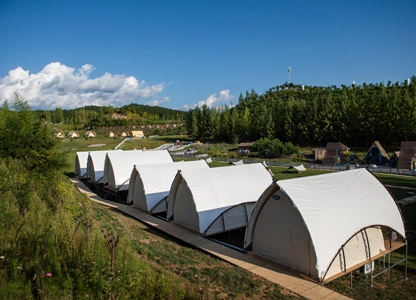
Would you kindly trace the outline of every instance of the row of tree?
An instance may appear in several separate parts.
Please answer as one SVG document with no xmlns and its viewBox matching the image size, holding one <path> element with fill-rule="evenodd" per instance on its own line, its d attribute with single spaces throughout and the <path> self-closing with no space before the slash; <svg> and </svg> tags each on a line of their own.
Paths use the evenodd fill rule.
<svg viewBox="0 0 416 300">
<path fill-rule="evenodd" d="M 185 112 L 161 107 L 135 104 L 130 104 L 119 108 L 115 108 L 111 106 L 88 106 L 81 108 L 67 110 L 60 108 L 51 111 L 49 110 L 40 110 L 36 111 L 38 118 L 43 120 L 47 123 L 60 124 L 68 124 L 76 127 L 91 128 L 137 125 L 160 124 L 164 124 L 168 122 L 177 123 L 182 123 L 184 120 Z M 112 118 L 115 113 L 123 117 L 119 118 Z"/>
<path fill-rule="evenodd" d="M 187 133 L 194 139 L 217 141 L 253 141 L 263 138 L 273 139 L 277 138 L 284 142 L 291 142 L 302 146 L 319 145 L 325 145 L 329 141 L 340 141 L 352 146 L 369 146 L 374 140 L 378 140 L 385 146 L 398 146 L 402 140 L 416 140 L 416 77 L 412 76 L 411 80 L 400 83 L 375 84 L 363 85 L 321 87 L 286 84 L 272 88 L 260 96 L 253 90 L 239 97 L 238 104 L 232 107 L 224 106 L 217 108 L 211 108 L 205 105 L 189 111 L 186 117 L 186 125 Z"/>
</svg>

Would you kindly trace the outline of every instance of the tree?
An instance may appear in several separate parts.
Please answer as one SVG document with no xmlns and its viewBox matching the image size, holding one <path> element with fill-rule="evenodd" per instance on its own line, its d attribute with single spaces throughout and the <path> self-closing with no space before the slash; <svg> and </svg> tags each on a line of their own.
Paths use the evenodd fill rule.
<svg viewBox="0 0 416 300">
<path fill-rule="evenodd" d="M 13 101 L 12 110 L 3 113 L 4 117 L 4 122 L 0 124 L 0 129 L 3 133 L 0 137 L 0 156 L 4 158 L 10 158 L 22 161 L 23 165 L 29 170 L 35 170 L 40 174 L 44 174 L 52 170 L 59 170 L 66 165 L 66 157 L 57 146 L 61 139 L 53 139 L 53 134 L 47 124 L 35 119 L 35 114 L 30 107 L 25 99 L 19 94 L 15 92 Z"/>
</svg>

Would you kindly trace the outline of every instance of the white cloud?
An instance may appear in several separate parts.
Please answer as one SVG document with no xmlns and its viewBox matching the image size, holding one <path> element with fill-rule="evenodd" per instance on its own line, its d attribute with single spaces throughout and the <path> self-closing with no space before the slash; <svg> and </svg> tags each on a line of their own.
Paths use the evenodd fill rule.
<svg viewBox="0 0 416 300">
<path fill-rule="evenodd" d="M 163 99 L 159 100 L 156 99 L 146 102 L 145 105 L 154 106 L 159 106 L 164 103 L 170 101 L 169 97 L 164 97 Z"/>
<path fill-rule="evenodd" d="M 197 103 L 198 104 L 188 105 L 184 105 L 182 109 L 187 110 L 195 108 L 196 106 L 201 107 L 206 104 L 209 108 L 223 104 L 235 98 L 235 96 L 231 94 L 229 90 L 225 89 L 226 90 L 221 90 L 218 95 L 215 93 L 208 96 L 206 100 L 202 100 Z"/>
<path fill-rule="evenodd" d="M 163 91 L 165 84 L 148 85 L 145 81 L 139 81 L 133 76 L 128 77 L 124 75 L 106 73 L 100 77 L 96 78 L 90 78 L 90 74 L 95 68 L 91 64 L 86 64 L 77 70 L 67 66 L 58 62 L 54 62 L 47 65 L 38 73 L 32 74 L 20 67 L 10 71 L 4 78 L 0 78 L 0 100 L 12 99 L 15 91 L 22 95 L 28 102 L 31 107 L 37 109 L 54 109 L 58 107 L 69 109 L 91 105 L 104 106 L 111 105 L 115 107 L 119 107 L 133 102 L 136 103 L 141 100 L 151 97 L 155 97 L 159 93 Z M 164 98 L 160 103 L 166 102 L 170 98 Z"/>
</svg>

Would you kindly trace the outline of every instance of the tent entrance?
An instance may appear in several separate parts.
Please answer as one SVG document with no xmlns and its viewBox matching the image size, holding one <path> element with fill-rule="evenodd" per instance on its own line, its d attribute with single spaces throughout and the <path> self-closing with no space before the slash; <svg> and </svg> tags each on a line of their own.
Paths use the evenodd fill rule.
<svg viewBox="0 0 416 300">
<path fill-rule="evenodd" d="M 320 283 L 321 285 L 328 283 L 345 275 L 350 276 L 350 288 L 353 288 L 353 272 L 359 269 L 363 273 L 367 275 L 370 279 L 370 286 L 373 286 L 374 279 L 382 274 L 386 274 L 386 279 L 389 283 L 391 279 L 391 270 L 396 266 L 404 263 L 404 279 L 407 279 L 407 268 L 408 246 L 406 239 L 390 228 L 383 226 L 375 226 L 362 229 L 342 246 L 329 267 Z M 367 257 L 360 262 L 352 265 L 348 265 L 349 256 L 354 245 L 351 248 L 351 243 L 356 238 L 362 241 L 361 250 L 365 249 L 365 256 Z M 384 250 L 376 249 L 374 241 L 371 242 L 377 229 L 381 232 L 383 240 L 382 242 Z M 405 247 L 402 257 L 396 258 L 392 262 L 391 253 L 401 249 L 401 253 Z M 335 273 L 330 273 L 330 269 L 334 267 L 334 265 L 338 265 L 341 270 Z"/>
</svg>

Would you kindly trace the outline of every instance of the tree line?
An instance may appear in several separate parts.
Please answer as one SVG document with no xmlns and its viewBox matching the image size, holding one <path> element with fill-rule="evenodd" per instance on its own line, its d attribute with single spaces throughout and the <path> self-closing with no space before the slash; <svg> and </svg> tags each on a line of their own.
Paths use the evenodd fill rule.
<svg viewBox="0 0 416 300">
<path fill-rule="evenodd" d="M 351 146 L 368 146 L 376 139 L 386 146 L 399 146 L 401 141 L 410 140 L 416 140 L 416 78 L 414 75 L 409 81 L 390 83 L 367 84 L 346 86 L 347 85 L 322 87 L 316 86 L 305 86 L 286 83 L 272 88 L 260 95 L 253 90 L 246 92 L 245 97 L 241 94 L 236 105 L 211 108 L 205 105 L 189 111 L 186 116 L 186 131 L 194 139 L 209 141 L 231 141 L 235 143 L 243 141 L 255 141 L 261 138 L 273 139 L 277 138 L 282 141 L 304 146 L 322 146 L 331 141 L 339 141 Z"/>
<path fill-rule="evenodd" d="M 37 118 L 48 123 L 73 125 L 74 127 L 91 128 L 111 127 L 116 126 L 143 125 L 173 123 L 183 123 L 186 112 L 161 107 L 135 104 L 133 103 L 119 108 L 115 108 L 111 106 L 87 106 L 75 109 L 67 109 L 57 108 L 54 110 L 36 110 Z M 112 118 L 114 113 L 123 116 L 122 118 Z"/>
</svg>

